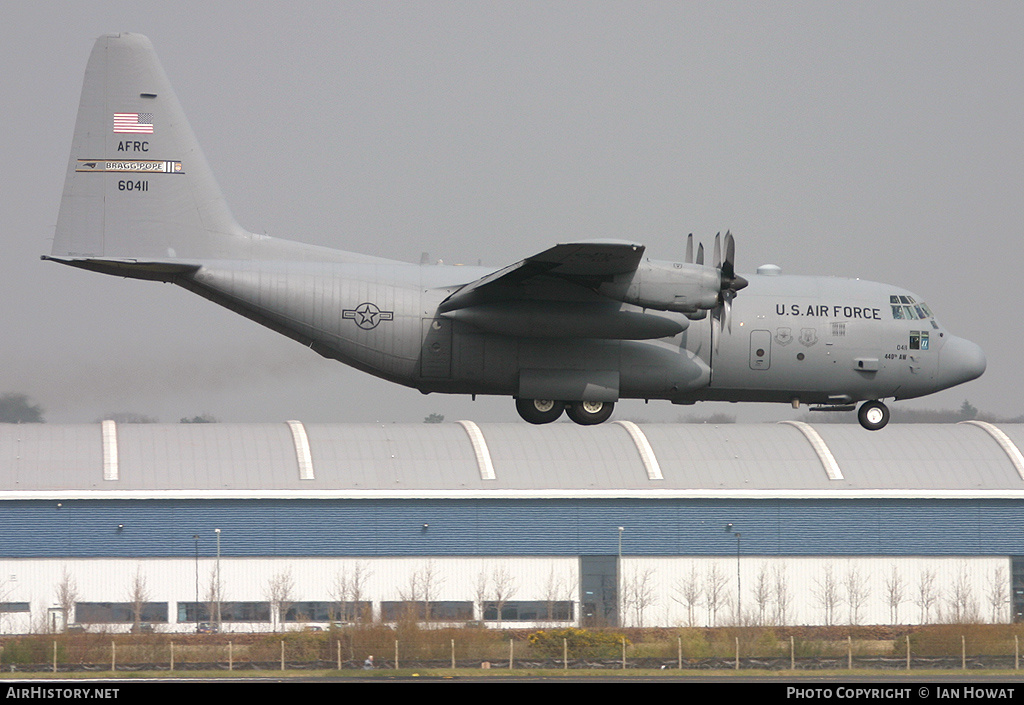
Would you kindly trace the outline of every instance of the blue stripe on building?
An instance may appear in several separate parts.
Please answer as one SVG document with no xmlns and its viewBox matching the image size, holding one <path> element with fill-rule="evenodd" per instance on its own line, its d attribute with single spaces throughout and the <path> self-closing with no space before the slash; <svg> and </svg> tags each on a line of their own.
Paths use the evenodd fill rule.
<svg viewBox="0 0 1024 705">
<path fill-rule="evenodd" d="M 742 535 L 741 552 L 752 555 L 1004 555 L 1024 552 L 1024 503 L 1012 500 L 768 500 L 244 500 L 84 500 L 52 501 L 6 501 L 0 504 L 0 556 L 11 558 L 46 557 L 193 557 L 198 534 L 202 557 L 215 554 L 214 528 L 222 529 L 222 556 L 340 556 L 547 555 L 615 554 L 618 549 L 618 526 L 624 526 L 622 552 L 631 555 L 736 555 L 736 538 L 723 529 L 730 522 Z"/>
</svg>

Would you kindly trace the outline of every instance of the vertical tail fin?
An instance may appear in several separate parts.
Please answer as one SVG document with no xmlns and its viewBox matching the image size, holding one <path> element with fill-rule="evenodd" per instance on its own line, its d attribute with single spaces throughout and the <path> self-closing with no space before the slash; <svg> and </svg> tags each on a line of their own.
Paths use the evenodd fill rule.
<svg viewBox="0 0 1024 705">
<path fill-rule="evenodd" d="M 52 253 L 55 257 L 148 260 L 229 258 L 243 256 L 252 237 L 234 221 L 148 38 L 137 33 L 101 36 L 96 42 L 87 66 Z"/>
</svg>

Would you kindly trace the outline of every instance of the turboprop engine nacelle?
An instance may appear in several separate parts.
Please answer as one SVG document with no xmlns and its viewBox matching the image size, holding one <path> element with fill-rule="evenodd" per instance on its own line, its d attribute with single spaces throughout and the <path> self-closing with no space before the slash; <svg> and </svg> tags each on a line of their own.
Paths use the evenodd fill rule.
<svg viewBox="0 0 1024 705">
<path fill-rule="evenodd" d="M 600 285 L 598 290 L 602 295 L 627 303 L 651 309 L 689 314 L 702 313 L 719 305 L 722 279 L 718 268 L 698 264 L 664 261 L 653 261 L 647 260 L 627 275 L 621 275 L 611 282 Z"/>
</svg>

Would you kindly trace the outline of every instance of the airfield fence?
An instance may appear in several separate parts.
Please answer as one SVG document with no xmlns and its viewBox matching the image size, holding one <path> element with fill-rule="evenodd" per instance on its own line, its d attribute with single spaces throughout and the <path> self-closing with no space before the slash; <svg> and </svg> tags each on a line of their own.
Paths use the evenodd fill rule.
<svg viewBox="0 0 1024 705">
<path fill-rule="evenodd" d="M 1021 630 L 1007 625 L 951 625 L 932 628 L 908 628 L 908 633 L 880 639 L 835 635 L 814 639 L 762 629 L 666 630 L 632 633 L 613 631 L 563 630 L 565 634 L 547 634 L 539 640 L 534 633 L 463 629 L 419 630 L 403 633 L 381 626 L 279 634 L 192 635 L 172 634 L 125 635 L 121 634 L 35 635 L 0 639 L 0 667 L 4 672 L 229 671 L 273 670 L 290 671 L 362 669 L 372 653 L 374 669 L 453 669 L 556 670 L 601 669 L 813 671 L 859 669 L 886 671 L 1020 669 Z"/>
</svg>

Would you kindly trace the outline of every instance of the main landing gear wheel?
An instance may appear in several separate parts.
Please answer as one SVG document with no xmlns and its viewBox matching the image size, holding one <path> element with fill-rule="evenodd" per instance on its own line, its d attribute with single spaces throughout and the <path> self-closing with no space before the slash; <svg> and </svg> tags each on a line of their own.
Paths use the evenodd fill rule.
<svg viewBox="0 0 1024 705">
<path fill-rule="evenodd" d="M 576 423 L 582 425 L 594 425 L 602 423 L 611 416 L 614 406 L 614 402 L 594 402 L 584 401 L 582 402 L 573 402 L 567 406 L 566 412 L 570 419 Z"/>
<path fill-rule="evenodd" d="M 565 403 L 551 400 L 529 399 L 516 399 L 516 408 L 520 416 L 526 421 L 532 424 L 544 424 L 553 422 L 561 416 L 565 407 Z"/>
<path fill-rule="evenodd" d="M 881 429 L 886 426 L 890 418 L 890 413 L 886 405 L 879 401 L 866 401 L 860 407 L 858 413 L 858 419 L 860 423 L 865 429 L 873 431 Z"/>
</svg>

